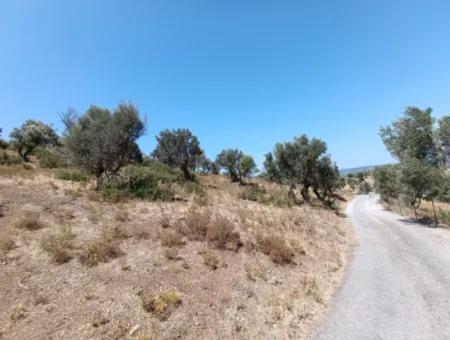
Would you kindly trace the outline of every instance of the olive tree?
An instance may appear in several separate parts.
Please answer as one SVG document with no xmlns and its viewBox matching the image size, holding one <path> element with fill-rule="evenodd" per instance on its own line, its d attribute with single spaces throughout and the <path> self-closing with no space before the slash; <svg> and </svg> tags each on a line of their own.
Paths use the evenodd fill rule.
<svg viewBox="0 0 450 340">
<path fill-rule="evenodd" d="M 402 117 L 388 126 L 381 127 L 380 131 L 380 135 L 387 148 L 394 157 L 401 161 L 408 158 L 413 158 L 436 166 L 439 162 L 438 148 L 436 144 L 434 129 L 434 119 L 431 115 L 432 109 L 430 108 L 423 110 L 416 107 L 407 107 Z"/>
<path fill-rule="evenodd" d="M 152 155 L 161 162 L 173 167 L 177 167 L 182 170 L 185 180 L 193 180 L 194 178 L 192 172 L 196 169 L 197 162 L 203 153 L 198 138 L 191 133 L 188 129 L 177 129 L 175 130 L 165 130 L 160 132 L 159 136 L 156 137 L 157 143 L 156 149 L 153 151 Z"/>
<path fill-rule="evenodd" d="M 338 169 L 332 162 L 330 157 L 326 154 L 327 150 L 326 143 L 317 138 L 309 139 L 305 135 L 294 138 L 292 142 L 276 143 L 273 153 L 267 153 L 264 164 L 266 171 L 266 177 L 270 180 L 289 185 L 289 195 L 297 202 L 294 192 L 297 185 L 301 186 L 300 192 L 304 201 L 310 202 L 310 188 L 312 188 L 317 197 L 322 200 L 328 199 L 334 196 L 334 192 L 339 186 L 340 181 Z"/>
<path fill-rule="evenodd" d="M 398 199 L 401 192 L 401 189 L 398 176 L 398 165 L 382 165 L 374 168 L 373 172 L 374 186 L 375 191 L 379 194 L 381 199 L 386 202 L 390 203 L 392 199 Z"/>
<path fill-rule="evenodd" d="M 10 134 L 12 145 L 15 147 L 23 161 L 28 162 L 29 160 L 28 156 L 38 146 L 44 147 L 58 144 L 58 136 L 52 127 L 40 121 L 29 119 L 19 128 L 14 128 Z"/>
<path fill-rule="evenodd" d="M 221 153 L 217 155 L 216 163 L 225 170 L 226 174 L 230 177 L 232 181 L 244 185 L 245 183 L 244 178 L 252 175 L 257 171 L 255 162 L 251 156 L 246 155 L 241 151 L 237 149 L 224 149 Z"/>
<path fill-rule="evenodd" d="M 443 165 L 446 166 L 450 165 L 450 116 L 444 116 L 438 121 L 439 126 L 437 134 L 438 136 L 438 140 L 440 144 L 442 155 L 441 157 Z"/>
<path fill-rule="evenodd" d="M 413 210 L 417 220 L 417 209 L 420 207 L 422 199 L 427 199 L 431 201 L 434 209 L 434 198 L 439 194 L 439 186 L 442 181 L 442 175 L 439 169 L 426 164 L 415 158 L 407 158 L 399 165 L 399 182 L 401 186 L 401 192 Z"/>
<path fill-rule="evenodd" d="M 142 161 L 142 153 L 135 141 L 145 133 L 145 123 L 139 116 L 137 108 L 131 103 L 121 104 L 113 111 L 96 106 L 92 106 L 82 115 L 78 117 L 71 111 L 69 111 L 61 117 L 66 127 L 63 140 L 65 145 L 71 156 L 73 163 L 83 168 L 97 177 L 97 188 L 100 188 L 104 181 L 116 174 L 124 166 L 131 163 Z"/>
</svg>

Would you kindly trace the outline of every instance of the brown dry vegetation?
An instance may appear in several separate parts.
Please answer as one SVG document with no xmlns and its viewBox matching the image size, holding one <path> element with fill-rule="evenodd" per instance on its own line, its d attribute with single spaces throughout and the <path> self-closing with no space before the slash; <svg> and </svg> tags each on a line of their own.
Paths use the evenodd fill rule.
<svg viewBox="0 0 450 340">
<path fill-rule="evenodd" d="M 52 171 L 37 169 L 28 170 L 18 167 L 0 167 L 0 266 L 0 334 L 6 339 L 172 339 L 176 338 L 191 339 L 306 339 L 311 330 L 322 317 L 336 288 L 342 280 L 352 233 L 346 219 L 318 205 L 289 207 L 275 198 L 280 187 L 257 180 L 272 198 L 266 204 L 241 199 L 242 189 L 220 176 L 207 176 L 200 179 L 207 194 L 184 194 L 183 199 L 165 204 L 138 200 L 115 203 L 105 201 L 92 191 L 93 183 L 73 182 L 56 178 Z"/>
</svg>

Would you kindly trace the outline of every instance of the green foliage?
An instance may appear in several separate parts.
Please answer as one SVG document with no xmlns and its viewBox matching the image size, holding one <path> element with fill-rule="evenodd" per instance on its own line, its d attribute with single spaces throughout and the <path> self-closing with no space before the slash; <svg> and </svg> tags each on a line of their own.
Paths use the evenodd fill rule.
<svg viewBox="0 0 450 340">
<path fill-rule="evenodd" d="M 442 163 L 446 165 L 446 166 L 450 165 L 450 116 L 444 116 L 438 121 L 439 127 L 438 132 L 438 136 L 441 146 L 442 153 L 441 154 Z"/>
<path fill-rule="evenodd" d="M 266 177 L 270 180 L 280 183 L 287 184 L 291 187 L 290 194 L 293 195 L 293 190 L 297 184 L 302 186 L 301 192 L 302 196 L 305 201 L 310 201 L 309 189 L 312 188 L 317 197 L 321 200 L 327 203 L 331 203 L 335 196 L 335 192 L 342 184 L 337 167 L 332 162 L 330 157 L 326 154 L 327 148 L 325 142 L 314 138 L 310 140 L 304 135 L 296 138 L 291 142 L 279 143 L 275 145 L 274 152 L 266 154 L 264 165 L 266 170 Z"/>
<path fill-rule="evenodd" d="M 89 175 L 84 172 L 79 170 L 69 169 L 64 169 L 66 170 L 61 170 L 56 173 L 56 178 L 58 179 L 76 182 L 85 182 L 89 180 Z"/>
<path fill-rule="evenodd" d="M 431 115 L 432 110 L 429 108 L 422 110 L 416 107 L 407 107 L 402 117 L 388 126 L 381 127 L 380 131 L 380 135 L 384 143 L 393 156 L 401 161 L 405 159 L 416 159 L 434 165 L 438 163 L 439 159 L 435 142 L 433 129 L 434 119 Z"/>
<path fill-rule="evenodd" d="M 44 147 L 58 144 L 58 136 L 52 127 L 42 122 L 29 119 L 19 128 L 14 128 L 10 135 L 12 144 L 17 150 L 20 156 L 25 162 L 29 162 L 28 155 L 38 146 Z"/>
<path fill-rule="evenodd" d="M 2 149 L 3 150 L 8 148 L 9 147 L 9 143 L 5 141 L 6 140 L 0 138 L 0 149 Z"/>
<path fill-rule="evenodd" d="M 401 163 L 399 169 L 399 180 L 402 193 L 410 205 L 416 210 L 420 205 L 422 198 L 432 199 L 439 194 L 439 187 L 442 182 L 442 174 L 440 170 L 434 167 L 428 165 L 415 158 L 408 158 Z"/>
<path fill-rule="evenodd" d="M 203 153 L 198 138 L 191 133 L 188 129 L 178 129 L 176 130 L 163 130 L 156 138 L 158 143 L 156 148 L 153 152 L 152 155 L 161 162 L 172 167 L 177 167 L 181 169 L 186 180 L 192 180 L 193 176 L 191 172 L 195 169 L 197 161 Z"/>
<path fill-rule="evenodd" d="M 250 185 L 242 188 L 240 193 L 240 197 L 245 200 L 255 201 L 256 202 L 267 205 L 272 205 L 280 207 L 290 206 L 290 202 L 288 194 L 285 190 L 265 190 L 264 186 L 256 185 Z"/>
<path fill-rule="evenodd" d="M 369 194 L 372 190 L 372 186 L 368 182 L 364 181 L 362 181 L 359 186 L 358 190 L 358 194 L 365 195 Z"/>
<path fill-rule="evenodd" d="M 66 147 L 70 153 L 73 163 L 93 174 L 97 177 L 97 185 L 100 186 L 105 177 L 108 178 L 116 174 L 125 165 L 142 161 L 142 155 L 136 141 L 144 132 L 145 128 L 144 123 L 140 118 L 137 108 L 131 104 L 120 104 L 113 112 L 96 106 L 92 106 L 80 117 L 76 117 L 72 111 L 68 111 L 62 118 L 66 128 L 64 142 Z"/>
<path fill-rule="evenodd" d="M 245 155 L 243 155 L 240 160 L 239 165 L 239 172 L 242 178 L 243 177 L 248 177 L 252 175 L 257 172 L 257 169 L 256 164 L 254 160 L 251 156 Z"/>
<path fill-rule="evenodd" d="M 180 181 L 180 174 L 178 171 L 158 162 L 154 161 L 148 166 L 129 165 L 123 168 L 118 176 L 112 178 L 102 185 L 102 193 L 107 197 L 118 198 L 122 197 L 129 198 L 140 198 L 144 199 L 169 201 L 174 199 L 174 192 L 170 185 Z"/>
<path fill-rule="evenodd" d="M 389 203 L 391 199 L 397 199 L 401 192 L 401 188 L 398 176 L 398 165 L 383 165 L 375 168 L 373 172 L 374 183 L 374 187 L 375 191 L 379 193 L 381 199 Z"/>
<path fill-rule="evenodd" d="M 4 150 L 0 150 L 0 165 L 13 165 L 22 163 L 22 159 L 19 157 L 15 155 L 11 155 L 11 154 Z"/>
<path fill-rule="evenodd" d="M 225 169 L 226 174 L 230 177 L 233 182 L 237 182 L 244 185 L 244 178 L 249 176 L 256 172 L 256 165 L 252 157 L 244 154 L 243 152 L 237 149 L 224 149 L 221 153 L 217 155 L 216 162 L 219 166 Z"/>
<path fill-rule="evenodd" d="M 63 154 L 61 148 L 56 148 L 46 149 L 39 147 L 33 151 L 33 155 L 37 157 L 39 161 L 39 165 L 43 168 L 53 169 L 56 168 L 64 168 L 68 166 L 67 156 Z"/>
</svg>

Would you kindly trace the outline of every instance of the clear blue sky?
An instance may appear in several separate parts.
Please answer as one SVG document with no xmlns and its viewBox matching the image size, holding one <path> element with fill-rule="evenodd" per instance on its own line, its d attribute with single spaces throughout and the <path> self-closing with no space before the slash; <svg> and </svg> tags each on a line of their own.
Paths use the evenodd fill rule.
<svg viewBox="0 0 450 340">
<path fill-rule="evenodd" d="M 274 143 L 305 133 L 325 140 L 333 157 L 341 168 L 389 162 L 391 158 L 378 137 L 378 127 L 399 116 L 406 105 L 432 106 L 437 116 L 450 113 L 450 1 L 333 1 L 206 1 L 187 1 L 5 0 L 0 2 L 0 125 L 5 135 L 29 117 L 52 123 L 61 131 L 57 113 L 72 107 L 82 113 L 91 104 L 112 108 L 122 101 L 133 101 L 148 118 L 148 133 L 139 142 L 145 154 L 155 147 L 154 137 L 161 129 L 187 127 L 196 134 L 209 157 L 214 157 L 222 148 L 237 147 L 250 154 L 261 164 L 264 154 L 272 149 Z"/>
</svg>

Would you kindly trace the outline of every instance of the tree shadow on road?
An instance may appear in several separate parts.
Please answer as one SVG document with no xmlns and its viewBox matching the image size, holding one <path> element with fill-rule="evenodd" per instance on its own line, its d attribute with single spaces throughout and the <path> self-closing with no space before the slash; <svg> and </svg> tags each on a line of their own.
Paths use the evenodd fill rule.
<svg viewBox="0 0 450 340">
<path fill-rule="evenodd" d="M 436 229 L 438 228 L 445 229 L 449 229 L 449 227 L 443 224 L 438 224 L 437 227 L 433 219 L 426 217 L 422 217 L 417 219 L 413 218 L 401 218 L 397 220 L 406 224 L 413 225 L 415 225 L 421 227 Z"/>
</svg>

